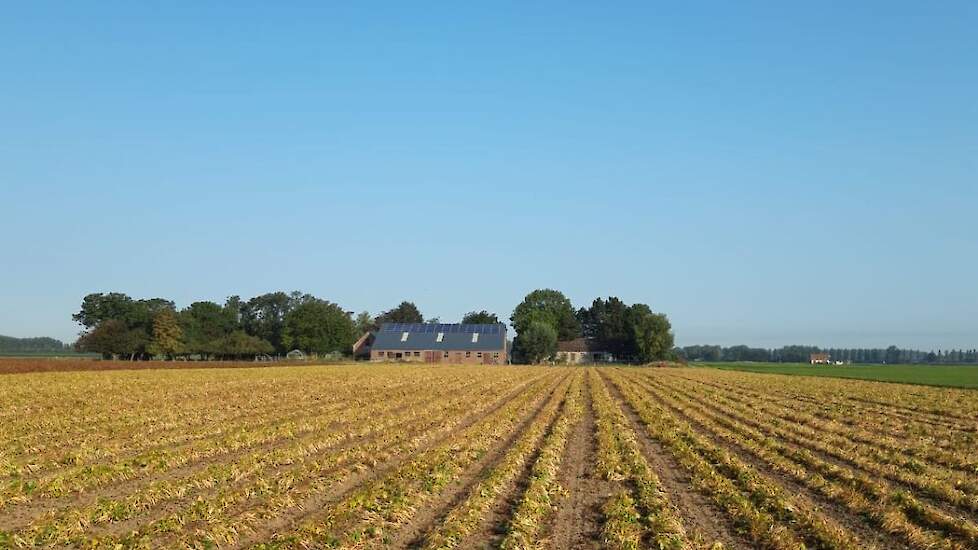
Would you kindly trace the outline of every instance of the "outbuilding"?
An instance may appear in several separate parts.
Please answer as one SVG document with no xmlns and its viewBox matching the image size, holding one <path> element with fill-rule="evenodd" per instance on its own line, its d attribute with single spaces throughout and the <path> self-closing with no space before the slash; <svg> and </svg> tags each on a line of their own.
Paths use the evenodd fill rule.
<svg viewBox="0 0 978 550">
<path fill-rule="evenodd" d="M 555 358 L 558 363 L 575 364 L 604 363 L 609 363 L 614 361 L 613 355 L 605 351 L 601 350 L 594 340 L 580 337 L 572 340 L 558 342 L 557 352 Z"/>
<path fill-rule="evenodd" d="M 405 361 L 430 363 L 502 365 L 508 362 L 506 328 L 505 324 L 435 324 L 413 323 L 384 323 L 375 335 L 370 351 L 370 361 Z"/>
</svg>

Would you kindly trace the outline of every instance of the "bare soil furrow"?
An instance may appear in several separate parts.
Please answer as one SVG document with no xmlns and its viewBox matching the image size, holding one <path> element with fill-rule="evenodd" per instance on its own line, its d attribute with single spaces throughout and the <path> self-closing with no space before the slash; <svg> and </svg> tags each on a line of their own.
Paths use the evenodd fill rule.
<svg viewBox="0 0 978 550">
<path fill-rule="evenodd" d="M 662 445 L 652 439 L 642 427 L 642 423 L 634 409 L 628 404 L 615 384 L 611 382 L 602 374 L 616 404 L 623 412 L 637 435 L 646 457 L 678 511 L 686 527 L 696 530 L 708 539 L 720 541 L 726 549 L 747 549 L 752 548 L 751 542 L 737 532 L 732 523 L 724 520 L 727 515 L 693 487 L 691 478 Z"/>
<path fill-rule="evenodd" d="M 565 492 L 558 502 L 552 537 L 552 547 L 562 549 L 594 549 L 602 547 L 601 534 L 602 515 L 601 506 L 614 491 L 615 484 L 601 478 L 594 469 L 597 448 L 595 419 L 593 407 L 589 394 L 585 402 L 585 412 L 582 420 L 578 425 L 568 443 L 560 474 L 560 483 Z M 592 368 L 588 376 L 598 376 Z"/>
</svg>

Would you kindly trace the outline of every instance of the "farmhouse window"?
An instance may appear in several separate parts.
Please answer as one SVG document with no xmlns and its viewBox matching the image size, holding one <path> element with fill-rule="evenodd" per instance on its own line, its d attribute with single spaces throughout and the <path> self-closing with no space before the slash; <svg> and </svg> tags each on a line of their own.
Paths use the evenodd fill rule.
<svg viewBox="0 0 978 550">
<path fill-rule="evenodd" d="M 467 358 L 471 357 L 471 352 L 467 352 L 469 351 L 465 352 L 465 357 Z"/>
<path fill-rule="evenodd" d="M 482 358 L 483 354 L 480 352 L 478 352 L 477 355 L 478 358 Z"/>
<path fill-rule="evenodd" d="M 414 353 L 413 351 L 413 355 L 416 357 L 420 357 L 420 353 L 419 351 L 415 351 Z"/>
</svg>

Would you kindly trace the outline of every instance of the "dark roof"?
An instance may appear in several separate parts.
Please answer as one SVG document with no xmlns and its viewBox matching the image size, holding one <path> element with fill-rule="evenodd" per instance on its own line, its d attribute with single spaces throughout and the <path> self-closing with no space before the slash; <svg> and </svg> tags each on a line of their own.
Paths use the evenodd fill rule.
<svg viewBox="0 0 978 550">
<path fill-rule="evenodd" d="M 376 335 L 372 348 L 374 350 L 448 350 L 471 351 L 504 351 L 506 343 L 506 326 L 502 324 L 431 324 L 409 323 L 383 323 Z M 473 334 L 479 335 L 473 343 Z M 441 333 L 441 342 L 437 341 Z M 407 332 L 407 339 L 402 339 Z"/>
<path fill-rule="evenodd" d="M 575 339 L 566 341 L 559 341 L 557 346 L 558 352 L 587 352 L 600 351 L 594 341 L 581 337 Z"/>
</svg>

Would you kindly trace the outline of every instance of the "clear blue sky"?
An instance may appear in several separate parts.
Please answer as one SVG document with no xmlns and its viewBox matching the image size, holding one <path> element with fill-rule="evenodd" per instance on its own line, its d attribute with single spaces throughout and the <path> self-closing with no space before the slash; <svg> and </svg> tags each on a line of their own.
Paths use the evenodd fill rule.
<svg viewBox="0 0 978 550">
<path fill-rule="evenodd" d="M 30 2 L 6 5 L 0 24 L 0 225 L 6 246 L 0 266 L 0 335 L 74 337 L 79 329 L 69 320 L 85 293 L 116 290 L 138 297 L 169 296 L 181 307 L 195 300 L 300 288 L 356 310 L 379 311 L 411 298 L 429 315 L 455 321 L 467 310 L 486 308 L 507 316 L 529 289 L 559 287 L 579 306 L 600 295 L 647 303 L 671 316 L 680 343 L 776 345 L 978 347 L 978 2 L 821 2 L 809 4 L 773 2 L 656 4 L 651 2 L 393 3 Z"/>
</svg>

